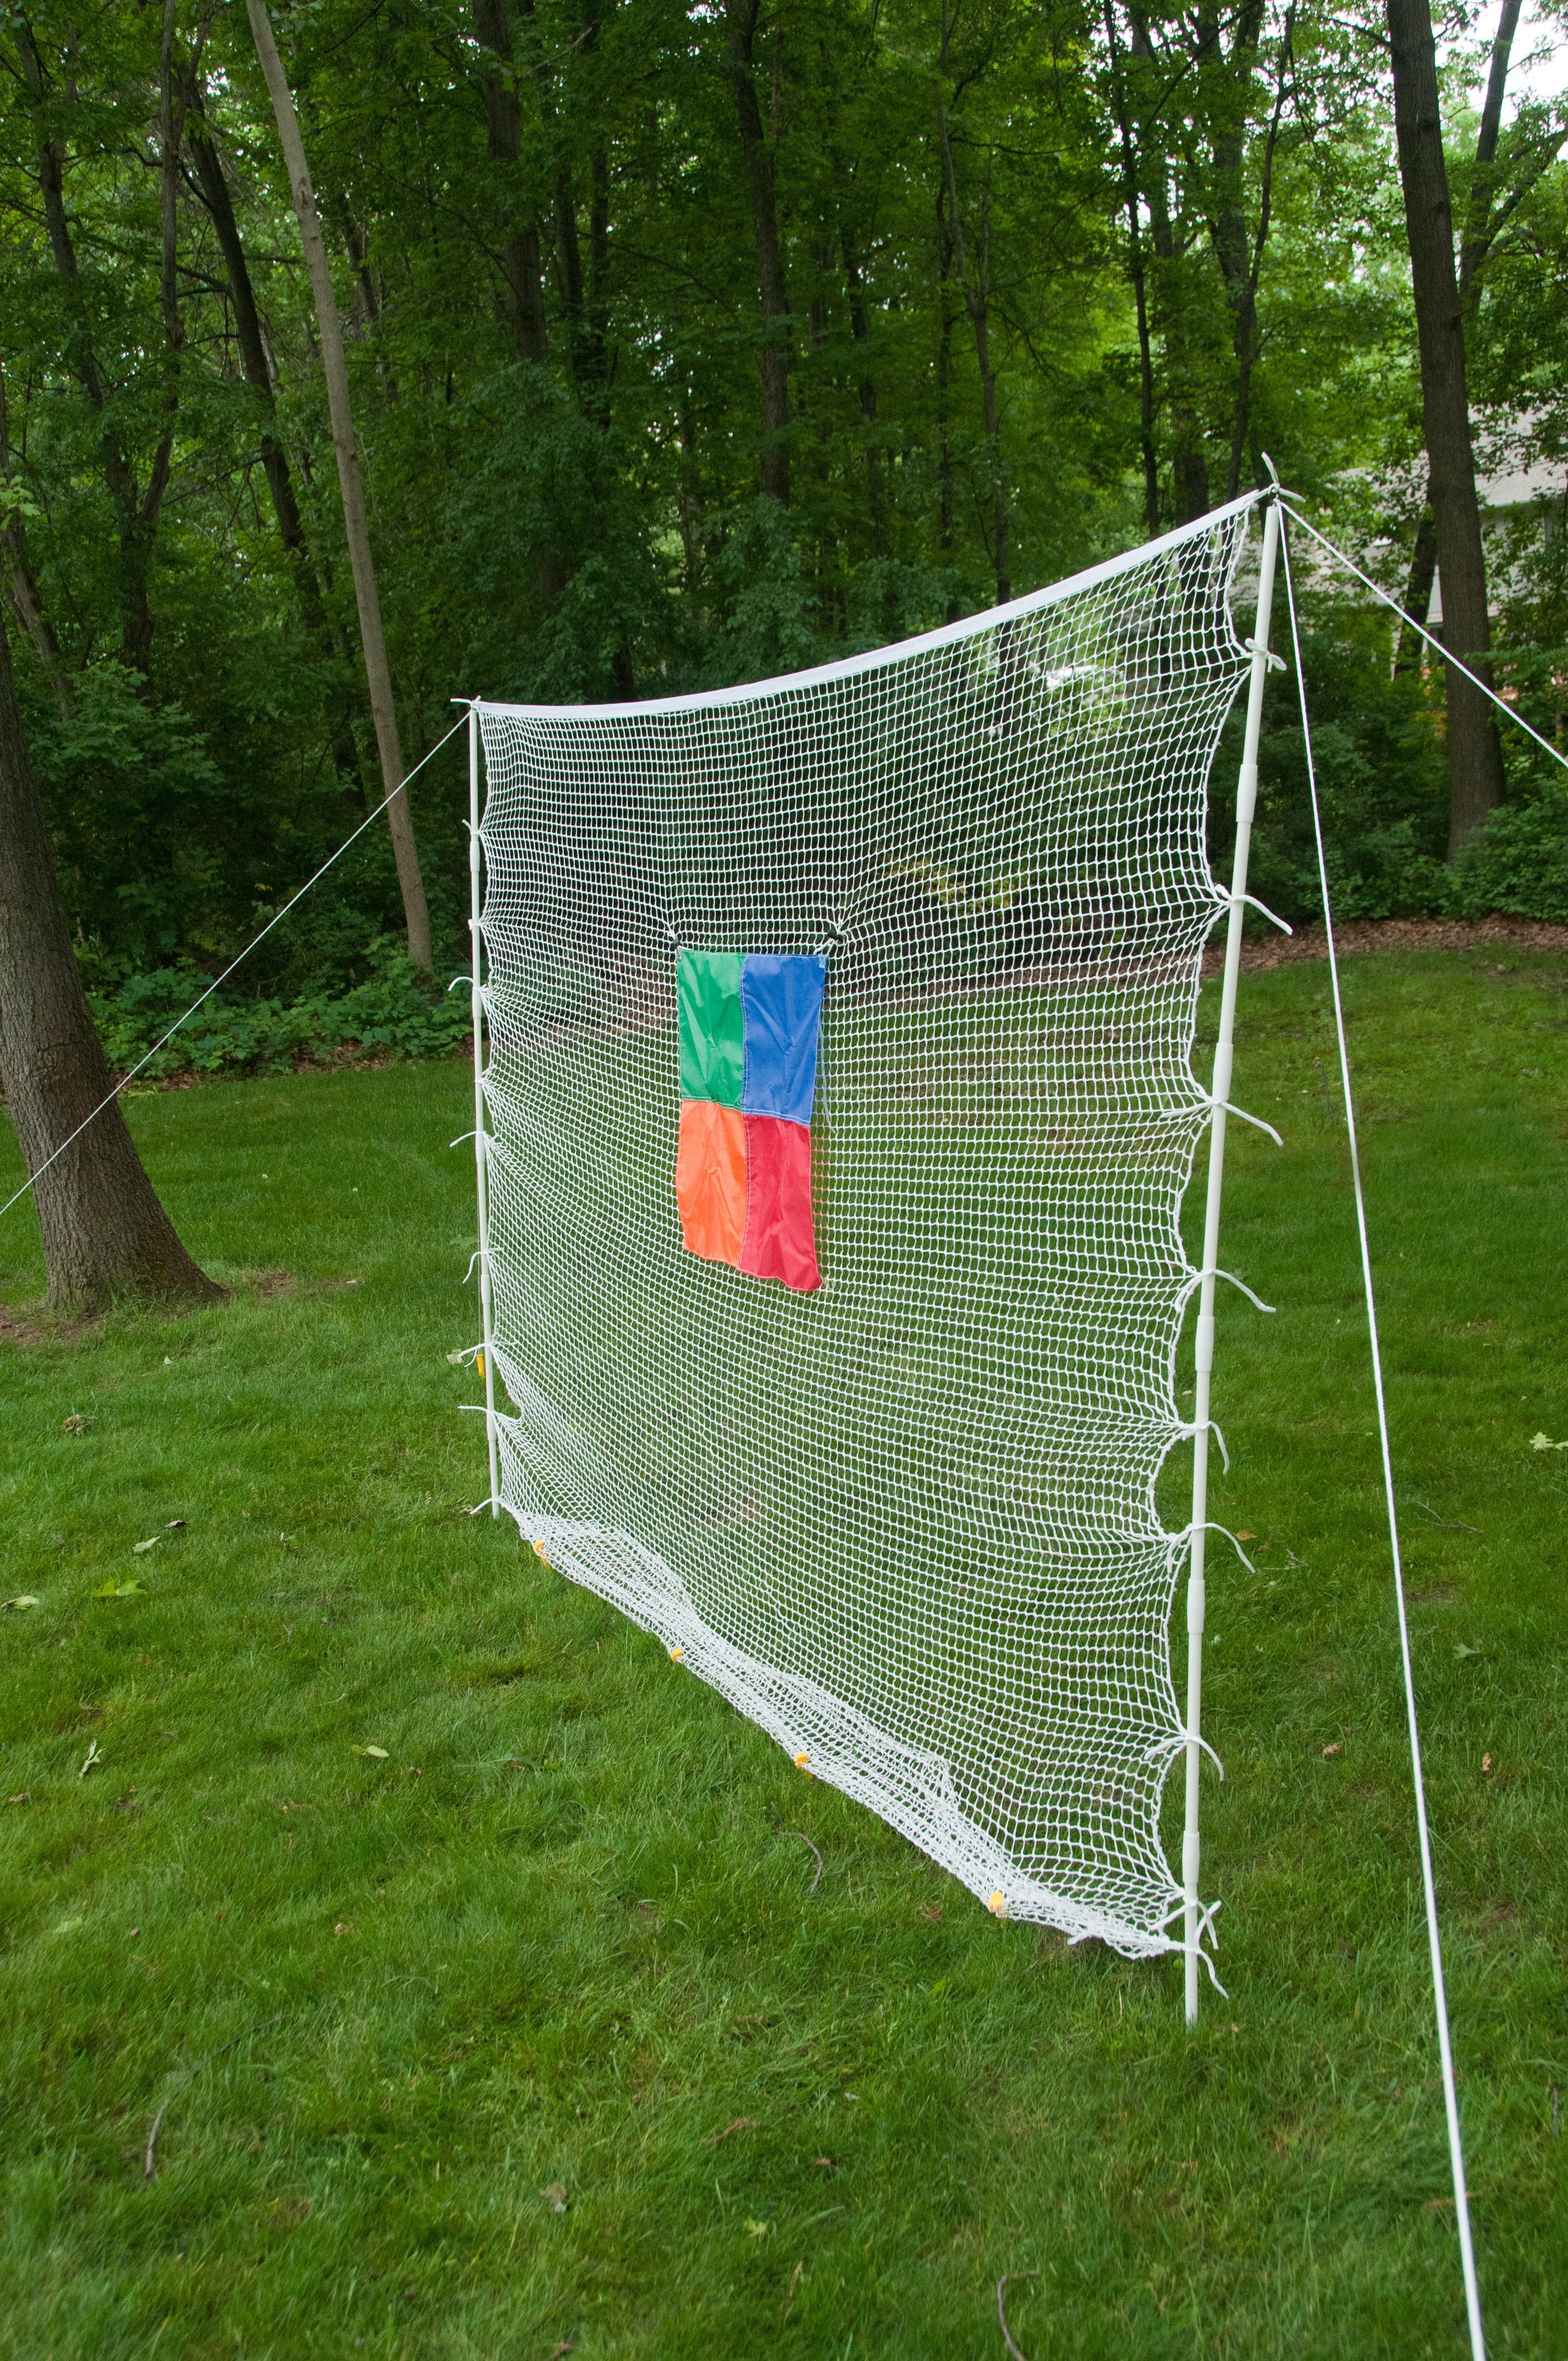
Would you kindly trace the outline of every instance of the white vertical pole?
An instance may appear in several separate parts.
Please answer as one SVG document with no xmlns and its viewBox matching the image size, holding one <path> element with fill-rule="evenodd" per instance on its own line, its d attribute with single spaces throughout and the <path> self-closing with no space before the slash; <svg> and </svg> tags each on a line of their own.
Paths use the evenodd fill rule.
<svg viewBox="0 0 1568 2361">
<path fill-rule="evenodd" d="M 1237 790 L 1235 846 L 1218 1030 L 1212 1084 L 1213 1101 L 1203 1247 L 1195 1345 L 1195 1425 L 1190 1574 L 1187 1596 L 1188 1664 L 1185 1821 L 1182 1858 L 1184 1902 L 1186 2021 L 1198 2019 L 1201 1728 L 1209 1440 L 1216 1274 L 1226 1131 L 1225 1104 L 1231 1093 L 1234 1014 L 1257 769 L 1263 693 L 1268 667 L 1267 644 L 1279 527 L 1278 505 L 1271 501 L 1266 514 L 1244 748 Z"/>
<path fill-rule="evenodd" d="M 479 740 L 478 704 L 474 702 L 469 712 L 469 806 L 472 972 L 471 1001 L 473 1041 L 479 1287 L 483 1370 L 485 1384 L 491 1517 L 499 1517 L 499 1447 L 495 1409 L 495 1385 L 488 1192 L 487 1118 L 483 1084 L 483 1026 L 481 910 L 481 862 L 479 796 Z"/>
</svg>

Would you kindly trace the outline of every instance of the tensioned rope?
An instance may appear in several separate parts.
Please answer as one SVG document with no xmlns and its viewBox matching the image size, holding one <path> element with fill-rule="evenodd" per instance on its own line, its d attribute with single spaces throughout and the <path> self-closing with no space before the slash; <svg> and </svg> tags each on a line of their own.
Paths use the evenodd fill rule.
<svg viewBox="0 0 1568 2361">
<path fill-rule="evenodd" d="M 1317 788 L 1288 531 L 1282 515 L 1281 546 L 1323 913 L 1349 1148 L 1398 1624 L 1430 1955 L 1460 2251 L 1474 2361 L 1485 2361 L 1485 2346 L 1465 2180 L 1417 1709 L 1376 1299 L 1343 1011 Z"/>
<path fill-rule="evenodd" d="M 1376 598 L 1417 631 L 1420 637 L 1447 664 L 1482 691 L 1497 708 L 1564 768 L 1568 770 L 1568 758 L 1529 722 L 1519 711 L 1412 616 L 1347 555 L 1288 503 L 1293 495 L 1281 494 L 1281 510 L 1374 594 Z"/>
<path fill-rule="evenodd" d="M 279 911 L 135 1065 L 116 1082 L 113 1090 L 60 1143 L 0 1208 L 1 1219 L 26 1195 L 50 1167 L 126 1088 L 199 1009 L 218 990 L 299 902 L 385 810 L 467 720 L 466 711 L 391 792 L 376 807 Z"/>
</svg>

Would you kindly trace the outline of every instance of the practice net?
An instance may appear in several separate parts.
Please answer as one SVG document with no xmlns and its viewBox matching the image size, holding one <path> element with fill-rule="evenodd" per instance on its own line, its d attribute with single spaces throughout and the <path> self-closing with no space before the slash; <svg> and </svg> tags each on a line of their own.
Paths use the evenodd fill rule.
<svg viewBox="0 0 1568 2361">
<path fill-rule="evenodd" d="M 807 674 L 707 696 L 606 708 L 483 707 L 488 1241 L 501 1501 L 551 1566 L 613 1602 L 819 1776 L 868 1804 L 998 1911 L 1142 1955 L 1173 1948 L 1180 1893 L 1159 1840 L 1160 1790 L 1184 1735 L 1169 1665 L 1170 1605 L 1189 1536 L 1161 1524 L 1155 1482 L 1184 1427 L 1174 1391 L 1178 1331 L 1198 1276 L 1181 1243 L 1179 1204 L 1212 1103 L 1190 1068 L 1203 945 L 1228 901 L 1205 858 L 1207 774 L 1246 659 L 1229 605 L 1253 502 L 1246 499 L 1089 574 L 925 637 Z"/>
</svg>

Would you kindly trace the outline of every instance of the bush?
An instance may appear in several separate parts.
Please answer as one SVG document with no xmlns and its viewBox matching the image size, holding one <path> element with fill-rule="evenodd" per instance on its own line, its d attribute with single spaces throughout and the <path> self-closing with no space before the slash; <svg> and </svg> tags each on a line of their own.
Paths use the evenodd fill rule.
<svg viewBox="0 0 1568 2361">
<path fill-rule="evenodd" d="M 1568 781 L 1546 783 L 1526 798 L 1504 806 L 1490 816 L 1477 840 L 1460 862 L 1452 884 L 1453 906 L 1466 917 L 1482 917 L 1494 911 L 1568 925 Z"/>
<path fill-rule="evenodd" d="M 319 994 L 287 1005 L 276 999 L 240 999 L 215 993 L 141 1071 L 156 1080 L 181 1072 L 256 1074 L 285 1070 L 302 1058 L 329 1058 L 347 1048 L 411 1059 L 449 1055 L 469 1036 L 470 1003 L 461 991 L 433 997 L 395 938 L 382 937 L 371 945 L 367 957 L 373 972 L 367 981 L 336 996 Z M 169 1031 L 211 980 L 192 965 L 181 964 L 145 973 L 127 972 L 121 962 L 89 956 L 85 961 L 89 1002 L 110 1063 L 118 1071 L 129 1071 Z"/>
</svg>

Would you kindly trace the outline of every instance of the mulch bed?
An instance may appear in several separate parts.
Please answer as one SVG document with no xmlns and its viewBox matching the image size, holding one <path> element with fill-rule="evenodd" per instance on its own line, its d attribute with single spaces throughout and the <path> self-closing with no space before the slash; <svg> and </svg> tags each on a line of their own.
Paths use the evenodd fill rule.
<svg viewBox="0 0 1568 2361">
<path fill-rule="evenodd" d="M 1468 951 L 1497 947 L 1519 952 L 1568 953 L 1568 927 L 1497 914 L 1479 921 L 1402 919 L 1346 921 L 1335 928 L 1335 946 L 1341 958 L 1372 953 L 1434 950 Z M 1244 942 L 1240 961 L 1244 972 L 1266 972 L 1296 961 L 1328 959 L 1327 935 L 1321 926 L 1311 926 L 1287 937 L 1277 934 Z M 1223 965 L 1223 937 L 1215 936 L 1204 956 L 1204 976 L 1219 974 Z"/>
</svg>

